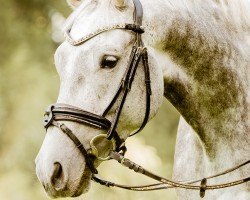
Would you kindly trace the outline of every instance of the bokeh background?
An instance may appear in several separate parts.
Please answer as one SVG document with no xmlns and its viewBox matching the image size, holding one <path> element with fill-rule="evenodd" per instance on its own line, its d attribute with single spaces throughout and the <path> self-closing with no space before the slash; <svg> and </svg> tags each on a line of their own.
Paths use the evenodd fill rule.
<svg viewBox="0 0 250 200">
<path fill-rule="evenodd" d="M 0 125 L 0 200 L 44 200 L 49 199 L 46 195 L 36 177 L 34 161 L 35 157 L 38 152 L 43 140 L 45 133 L 42 127 L 42 117 L 44 109 L 48 104 L 55 102 L 58 93 L 59 79 L 53 64 L 53 55 L 55 50 L 63 39 L 61 29 L 63 23 L 66 17 L 70 14 L 71 10 L 64 0 L 12 0 L 2 1 L 0 7 Z M 175 109 L 165 100 L 161 110 L 152 122 L 149 123 L 144 131 L 138 135 L 128 140 L 128 146 L 129 148 L 128 157 L 142 164 L 151 170 L 170 178 L 172 173 L 172 169 L 177 126 L 179 115 Z M 118 189 L 110 189 L 102 187 L 96 184 L 92 184 L 92 187 L 88 194 L 82 196 L 76 199 L 96 200 L 101 199 L 118 200 L 162 200 L 160 199 L 176 200 L 176 196 L 174 190 L 155 192 L 146 192 L 142 193 L 125 191 Z M 151 183 L 153 182 L 139 175 L 135 175 L 112 161 L 102 165 L 99 170 L 102 177 L 114 181 L 125 184 L 138 184 Z"/>
</svg>

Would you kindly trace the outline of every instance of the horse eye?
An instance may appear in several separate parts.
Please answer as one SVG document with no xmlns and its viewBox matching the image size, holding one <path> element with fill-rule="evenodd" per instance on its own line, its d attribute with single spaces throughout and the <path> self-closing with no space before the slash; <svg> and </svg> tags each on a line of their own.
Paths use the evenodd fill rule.
<svg viewBox="0 0 250 200">
<path fill-rule="evenodd" d="M 118 61 L 118 60 L 119 59 L 114 56 L 104 56 L 101 64 L 101 68 L 111 69 L 115 67 Z"/>
</svg>

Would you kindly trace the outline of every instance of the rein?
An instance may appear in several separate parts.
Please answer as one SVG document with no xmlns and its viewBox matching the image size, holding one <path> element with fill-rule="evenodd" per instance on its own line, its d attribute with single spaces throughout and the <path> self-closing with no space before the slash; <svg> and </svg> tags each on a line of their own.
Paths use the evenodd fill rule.
<svg viewBox="0 0 250 200">
<path fill-rule="evenodd" d="M 130 56 L 127 68 L 119 86 L 113 98 L 110 103 L 101 115 L 94 114 L 73 106 L 65 104 L 54 104 L 49 106 L 46 111 L 44 117 L 44 126 L 47 130 L 50 126 L 54 126 L 58 128 L 72 140 L 72 141 L 83 155 L 86 161 L 86 166 L 92 171 L 92 180 L 108 187 L 116 187 L 136 191 L 148 191 L 172 188 L 180 188 L 200 191 L 200 196 L 204 198 L 206 190 L 212 190 L 230 187 L 245 183 L 249 181 L 250 177 L 231 182 L 214 185 L 208 185 L 207 180 L 227 174 L 236 170 L 250 163 L 250 160 L 242 164 L 217 174 L 202 179 L 189 181 L 173 181 L 152 173 L 141 166 L 124 157 L 126 151 L 125 140 L 121 138 L 116 131 L 117 125 L 128 94 L 131 89 L 136 72 L 140 62 L 142 62 L 144 70 L 146 94 L 146 105 L 145 116 L 141 126 L 136 132 L 131 134 L 130 137 L 138 133 L 144 128 L 148 121 L 150 113 L 151 95 L 150 71 L 148 61 L 148 54 L 147 49 L 144 45 L 141 36 L 144 31 L 142 27 L 143 9 L 139 0 L 133 0 L 135 8 L 134 15 L 134 24 L 118 24 L 100 29 L 78 40 L 74 40 L 70 35 L 71 28 L 65 33 L 66 39 L 72 46 L 77 46 L 82 44 L 94 37 L 104 32 L 117 29 L 122 29 L 131 31 L 135 33 L 136 40 L 133 46 Z M 102 161 L 113 159 L 117 161 L 124 166 L 137 173 L 140 173 L 157 181 L 160 183 L 141 186 L 130 186 L 117 184 L 101 179 L 96 176 L 98 172 L 95 167 L 94 162 L 96 159 Z M 107 132 L 107 134 L 99 134 L 90 141 L 90 146 L 87 150 L 80 141 L 68 127 L 60 121 L 68 121 L 75 122 L 93 127 L 93 128 L 103 130 Z M 108 141 L 112 149 L 107 157 L 101 157 L 95 144 L 99 139 L 104 139 Z M 112 121 L 109 121 L 106 116 L 117 101 L 118 101 L 118 107 L 117 107 Z M 196 183 L 200 183 L 200 185 L 195 185 Z"/>
</svg>

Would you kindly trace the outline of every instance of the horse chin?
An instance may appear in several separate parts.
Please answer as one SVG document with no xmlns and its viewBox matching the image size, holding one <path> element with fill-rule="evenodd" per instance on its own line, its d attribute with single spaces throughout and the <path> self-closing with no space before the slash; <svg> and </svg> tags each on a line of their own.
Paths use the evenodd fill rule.
<svg viewBox="0 0 250 200">
<path fill-rule="evenodd" d="M 89 169 L 85 169 L 83 174 L 82 175 L 79 183 L 78 184 L 78 185 L 74 191 L 73 195 L 70 196 L 72 197 L 77 197 L 82 195 L 83 194 L 87 193 L 89 191 L 91 184 L 91 180 L 92 174 Z"/>
</svg>

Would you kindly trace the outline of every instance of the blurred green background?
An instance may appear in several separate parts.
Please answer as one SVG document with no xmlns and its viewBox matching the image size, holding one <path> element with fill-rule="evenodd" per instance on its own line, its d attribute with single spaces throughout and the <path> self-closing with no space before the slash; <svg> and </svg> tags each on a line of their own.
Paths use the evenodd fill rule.
<svg viewBox="0 0 250 200">
<path fill-rule="evenodd" d="M 70 14 L 71 10 L 64 0 L 10 0 L 6 1 L 1 1 L 0 12 L 0 119 L 0 200 L 40 200 L 49 199 L 43 190 L 36 177 L 34 162 L 35 157 L 38 152 L 43 140 L 45 132 L 42 127 L 42 117 L 44 109 L 47 105 L 55 101 L 58 93 L 59 79 L 53 64 L 53 55 L 55 50 L 63 38 L 60 29 L 65 18 Z M 147 168 L 167 177 L 171 177 L 177 126 L 179 115 L 175 109 L 165 100 L 161 110 L 154 120 L 150 122 L 145 130 L 137 136 L 131 138 L 128 142 L 129 148 L 128 157 L 148 167 Z M 88 194 L 82 196 L 76 199 L 97 200 L 97 199 L 122 200 L 147 200 L 162 199 L 175 200 L 176 196 L 174 190 L 155 192 L 148 192 L 142 193 L 125 191 L 118 189 L 108 189 L 92 183 L 92 187 Z M 153 182 L 141 176 L 132 173 L 113 162 L 104 164 L 100 168 L 101 176 L 120 183 L 129 184 L 135 184 L 150 183 Z M 113 173 L 110 175 L 111 168 Z"/>
</svg>

